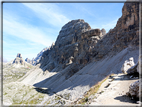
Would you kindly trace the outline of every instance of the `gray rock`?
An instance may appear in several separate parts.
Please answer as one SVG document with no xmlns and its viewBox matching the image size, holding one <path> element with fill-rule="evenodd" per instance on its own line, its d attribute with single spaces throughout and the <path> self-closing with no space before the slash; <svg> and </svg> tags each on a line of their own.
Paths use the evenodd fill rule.
<svg viewBox="0 0 142 107">
<path fill-rule="evenodd" d="M 134 62 L 134 60 L 132 56 L 131 58 L 128 59 L 130 60 L 126 60 L 123 65 L 121 69 L 121 71 L 125 74 L 127 74 L 128 68 L 129 69 L 135 65 Z M 129 72 L 128 73 L 133 72 L 129 70 Z"/>
<path fill-rule="evenodd" d="M 142 97 L 141 94 L 142 96 L 141 92 L 142 94 L 142 89 L 141 89 L 139 94 L 139 86 L 142 86 L 142 85 L 140 85 L 139 79 L 138 81 L 137 81 L 133 83 L 129 86 L 129 92 L 131 97 L 136 98 Z"/>
<path fill-rule="evenodd" d="M 106 30 L 103 28 L 101 31 L 102 35 L 106 35 Z"/>
<path fill-rule="evenodd" d="M 24 60 L 28 63 L 32 64 L 32 60 L 31 60 L 28 58 L 27 58 Z"/>
<path fill-rule="evenodd" d="M 128 74 L 132 74 L 137 73 L 137 69 L 138 63 L 136 64 L 130 68 L 125 72 Z"/>
<path fill-rule="evenodd" d="M 127 74 L 131 74 L 138 73 L 141 75 L 141 71 L 140 70 L 141 68 L 139 67 L 142 67 L 140 64 L 142 63 L 140 63 L 142 58 L 141 59 L 141 55 L 139 55 L 139 58 L 137 63 L 133 66 L 127 70 Z M 133 62 L 132 64 L 134 64 Z"/>
<path fill-rule="evenodd" d="M 20 52 L 19 54 L 18 52 L 17 57 L 22 58 L 22 56 Z"/>
<path fill-rule="evenodd" d="M 21 54 L 18 53 L 16 58 L 14 59 L 13 64 L 19 64 L 24 65 L 24 61 Z"/>
</svg>

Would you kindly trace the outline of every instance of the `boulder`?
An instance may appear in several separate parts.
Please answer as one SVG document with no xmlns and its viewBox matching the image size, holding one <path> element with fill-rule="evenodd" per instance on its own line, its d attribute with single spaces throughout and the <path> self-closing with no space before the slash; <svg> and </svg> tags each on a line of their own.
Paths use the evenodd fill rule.
<svg viewBox="0 0 142 107">
<path fill-rule="evenodd" d="M 121 71 L 125 74 L 127 74 L 127 70 L 133 66 L 135 65 L 133 57 L 132 57 L 130 58 L 128 59 L 130 60 L 126 60 L 123 65 L 121 69 Z"/>
<path fill-rule="evenodd" d="M 129 92 L 126 94 L 128 94 L 135 99 L 140 98 L 138 97 L 142 97 L 141 94 L 142 96 L 141 92 L 142 94 L 142 89 L 141 89 L 139 94 L 139 90 L 140 82 L 138 82 L 141 80 L 139 80 L 137 81 L 136 81 L 129 86 Z M 141 86 L 142 88 L 142 83 Z"/>
<path fill-rule="evenodd" d="M 141 55 L 140 55 L 137 63 L 133 66 L 127 70 L 127 74 L 132 74 L 139 73 L 141 76 L 141 72 L 140 69 L 142 69 L 142 68 L 139 67 L 142 67 L 141 63 L 142 59 Z M 134 64 L 132 60 L 131 62 L 132 66 Z"/>
<path fill-rule="evenodd" d="M 135 65 L 130 68 L 126 71 L 127 73 L 125 74 L 133 74 L 138 73 L 137 70 L 138 63 L 135 64 Z"/>
</svg>

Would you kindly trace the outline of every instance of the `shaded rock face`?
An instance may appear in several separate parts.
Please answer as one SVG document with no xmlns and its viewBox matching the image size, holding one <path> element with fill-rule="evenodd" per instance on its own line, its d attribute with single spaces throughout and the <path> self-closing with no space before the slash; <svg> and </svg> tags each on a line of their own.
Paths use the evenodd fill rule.
<svg viewBox="0 0 142 107">
<path fill-rule="evenodd" d="M 45 52 L 44 52 L 40 62 L 41 64 L 41 66 L 39 67 L 43 68 L 44 72 L 46 70 L 50 70 L 50 71 L 54 69 L 55 67 L 59 66 L 61 69 L 66 67 L 74 62 L 77 62 L 78 51 L 80 51 L 81 45 L 83 43 L 81 43 L 83 35 L 85 35 L 85 33 L 85 32 L 90 34 L 91 37 L 92 35 L 92 33 L 96 33 L 100 34 L 100 30 L 96 30 L 99 32 L 97 32 L 93 30 L 89 31 L 91 29 L 90 25 L 83 20 L 79 19 L 77 20 L 73 20 L 69 22 L 65 25 L 62 28 L 55 43 L 55 45 L 53 44 L 50 48 L 50 50 L 48 50 Z M 82 34 L 83 32 L 84 34 Z"/>
<path fill-rule="evenodd" d="M 103 38 L 102 31 L 106 31 L 105 30 L 95 29 L 91 29 L 90 25 L 83 20 L 79 19 L 77 20 L 73 20 L 69 22 L 65 25 L 62 28 L 54 45 L 51 46 L 50 50 L 48 50 L 44 52 L 40 61 L 40 66 L 44 71 L 48 70 L 49 71 L 56 71 L 56 72 L 67 67 L 67 66 L 74 67 L 74 69 L 69 69 L 69 72 L 75 73 L 84 66 L 90 61 L 92 60 L 94 54 L 97 54 L 97 52 L 93 52 L 94 50 L 94 48 L 98 42 L 99 41 Z M 55 68 L 59 67 L 58 68 L 58 69 Z"/>
<path fill-rule="evenodd" d="M 139 3 L 125 3 L 122 10 L 122 17 L 120 18 L 119 19 L 116 26 L 116 29 L 123 29 L 127 31 L 127 30 L 131 30 L 134 29 L 139 26 L 139 13 L 138 15 L 139 11 Z"/>
<path fill-rule="evenodd" d="M 139 10 L 138 12 L 139 7 L 139 3 L 125 3 L 123 8 L 122 11 L 122 15 L 117 22 L 116 26 L 115 28 L 110 30 L 105 36 L 103 36 L 101 40 L 99 40 L 97 44 L 96 44 L 92 50 L 92 56 L 95 57 L 95 60 L 99 60 L 106 56 L 107 55 L 111 56 L 116 54 L 129 46 L 132 47 L 138 47 L 139 45 L 139 18 L 136 16 L 139 16 Z M 134 23 L 130 23 L 130 25 L 125 27 L 123 27 L 124 23 L 127 23 L 127 21 L 131 16 L 132 14 L 136 14 L 135 22 Z M 132 26 L 134 27 L 130 29 L 129 26 Z M 131 10 L 133 11 L 130 11 Z"/>
<path fill-rule="evenodd" d="M 117 22 L 117 23 L 116 27 L 112 30 L 109 32 L 112 34 L 116 33 L 116 36 L 114 36 L 118 39 L 120 38 L 122 42 L 124 42 L 126 44 L 130 42 L 131 40 L 131 44 L 134 45 L 138 46 L 139 44 L 139 3 L 126 3 L 128 2 L 124 3 L 124 5 L 122 11 L 122 15 Z M 121 38 L 120 36 L 121 34 Z"/>
<path fill-rule="evenodd" d="M 23 65 L 24 63 L 24 61 L 21 54 L 19 53 L 18 53 L 16 58 L 14 59 L 13 64 L 19 64 Z"/>
<path fill-rule="evenodd" d="M 123 73 L 132 75 L 136 74 L 140 74 L 141 76 L 141 71 L 140 70 L 141 68 L 139 67 L 142 67 L 141 63 L 142 59 L 142 56 L 140 55 L 138 60 L 136 64 L 134 64 L 134 59 L 133 58 L 129 58 L 129 60 L 130 61 L 126 60 L 121 69 L 121 70 Z"/>
</svg>

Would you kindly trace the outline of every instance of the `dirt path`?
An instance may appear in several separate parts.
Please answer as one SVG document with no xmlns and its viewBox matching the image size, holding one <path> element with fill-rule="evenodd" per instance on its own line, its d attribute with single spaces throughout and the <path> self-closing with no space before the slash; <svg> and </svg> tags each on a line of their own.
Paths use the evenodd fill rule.
<svg viewBox="0 0 142 107">
<path fill-rule="evenodd" d="M 136 104 L 136 102 L 132 100 L 128 97 L 126 96 L 126 92 L 130 91 L 129 90 L 129 88 L 130 84 L 138 80 L 138 78 L 129 78 L 131 77 L 123 74 L 120 74 L 116 75 L 118 74 L 114 75 L 115 76 L 111 77 L 104 82 L 101 86 L 98 92 L 95 96 L 96 96 L 96 99 L 94 99 L 94 103 L 93 101 L 90 105 L 104 105 L 102 104 L 107 105 L 131 105 L 135 106 L 133 105 L 139 106 L 139 104 Z"/>
</svg>

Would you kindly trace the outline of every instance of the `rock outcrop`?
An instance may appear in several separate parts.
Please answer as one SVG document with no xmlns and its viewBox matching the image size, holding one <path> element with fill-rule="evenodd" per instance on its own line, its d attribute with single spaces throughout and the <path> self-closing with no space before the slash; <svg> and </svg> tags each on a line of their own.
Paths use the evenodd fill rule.
<svg viewBox="0 0 142 107">
<path fill-rule="evenodd" d="M 139 27 L 139 3 L 125 3 L 122 10 L 122 15 L 121 19 L 120 17 L 118 21 L 115 29 L 119 31 L 121 29 L 126 30 L 124 31 L 129 31 L 133 29 L 137 30 L 139 30 L 135 28 Z"/>
<path fill-rule="evenodd" d="M 125 74 L 131 74 L 129 75 L 133 74 L 131 75 L 136 74 L 140 74 L 141 76 L 141 70 L 140 72 L 141 67 L 140 69 L 141 65 L 141 58 L 142 60 L 141 56 L 142 55 L 140 55 L 138 60 L 136 64 L 134 64 L 134 60 L 131 56 L 131 59 L 130 57 L 128 62 L 128 60 L 126 60 L 121 69 L 121 71 Z"/>
<path fill-rule="evenodd" d="M 16 58 L 14 59 L 13 64 L 19 64 L 24 65 L 24 61 L 21 54 L 19 53 L 18 53 Z"/>
<path fill-rule="evenodd" d="M 125 74 L 127 74 L 128 69 L 129 69 L 135 65 L 134 62 L 134 60 L 132 56 L 130 59 L 129 57 L 129 60 L 130 61 L 126 60 L 121 69 L 121 71 Z"/>
<path fill-rule="evenodd" d="M 28 58 L 27 58 L 24 60 L 28 63 L 32 64 L 32 60 L 31 60 Z"/>
<path fill-rule="evenodd" d="M 141 80 L 139 80 L 133 83 L 129 86 L 129 92 L 125 95 L 131 96 L 133 100 L 134 99 L 140 99 L 138 98 L 142 97 L 141 95 L 142 91 L 142 90 L 138 90 L 141 89 L 138 87 L 142 87 L 142 86 L 139 81 Z"/>
<path fill-rule="evenodd" d="M 106 30 L 103 28 L 101 31 L 103 36 L 104 35 L 106 34 Z"/>
<path fill-rule="evenodd" d="M 54 66 L 59 66 L 60 69 L 64 68 L 63 69 L 74 62 L 78 63 L 78 64 L 80 63 L 80 59 L 78 57 L 80 52 L 81 53 L 83 54 L 79 56 L 82 57 L 80 58 L 84 57 L 83 60 L 87 60 L 87 55 L 85 58 L 85 54 L 87 53 L 82 53 L 83 50 L 80 51 L 80 48 L 83 48 L 82 44 L 82 33 L 88 31 L 88 34 L 89 32 L 91 37 L 93 35 L 91 34 L 93 30 L 89 31 L 91 28 L 88 23 L 87 24 L 84 20 L 78 19 L 80 20 L 73 20 L 67 23 L 67 24 L 63 26 L 54 45 L 51 46 L 50 50 L 45 51 L 43 54 L 41 59 L 39 63 L 40 63 L 40 67 L 45 71 L 47 70 L 52 71 L 56 67 Z M 59 71 L 59 69 L 55 69 L 58 70 L 55 72 Z M 98 34 L 100 34 L 99 31 Z M 79 63 L 78 61 L 79 59 Z"/>
<path fill-rule="evenodd" d="M 21 53 L 18 53 L 15 59 L 5 64 L 10 66 L 11 65 L 16 68 L 21 68 L 22 67 L 26 68 L 31 65 L 25 61 L 22 57 Z"/>
</svg>

